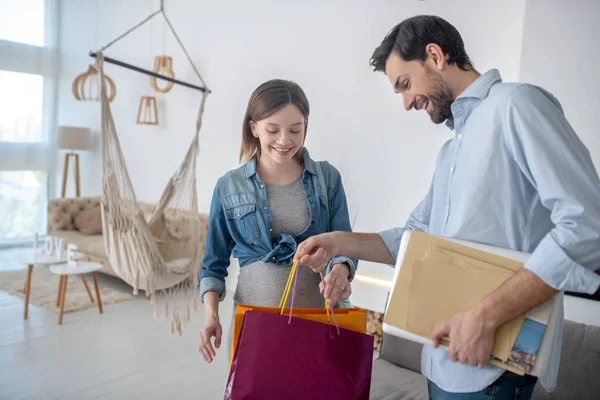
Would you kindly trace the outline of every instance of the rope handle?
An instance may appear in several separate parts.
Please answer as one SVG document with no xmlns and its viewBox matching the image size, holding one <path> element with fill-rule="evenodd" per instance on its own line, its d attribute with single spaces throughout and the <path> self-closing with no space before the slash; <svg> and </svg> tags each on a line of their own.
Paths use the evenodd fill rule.
<svg viewBox="0 0 600 400">
<path fill-rule="evenodd" d="M 293 305 L 294 307 L 296 289 L 298 274 L 298 261 L 294 259 L 291 269 L 279 306 L 280 310 L 280 315 L 282 315 L 291 290 L 292 297 L 291 297 L 289 317 L 288 324 L 291 324 L 293 313 Z M 330 323 L 330 314 L 336 327 L 338 335 L 340 334 L 339 326 L 332 306 L 326 298 L 325 303 L 325 308 L 327 312 L 327 322 Z M 323 280 L 323 276 L 321 272 L 321 277 Z M 324 286 L 324 279 L 323 281 L 322 281 Z"/>
<path fill-rule="evenodd" d="M 282 297 L 279 304 L 279 308 L 281 308 L 280 315 L 282 315 L 289 296 L 290 291 L 291 287 L 297 267 L 297 260 L 294 260 L 291 269 Z"/>
<path fill-rule="evenodd" d="M 340 332 L 339 326 L 336 319 L 335 314 L 333 310 L 333 306 L 329 303 L 328 299 L 325 299 L 325 306 L 327 310 L 328 319 L 328 323 L 330 322 L 329 317 L 330 312 L 337 330 L 339 336 Z M 323 285 L 324 290 L 325 288 L 325 283 L 324 278 L 322 273 L 320 273 Z"/>
</svg>

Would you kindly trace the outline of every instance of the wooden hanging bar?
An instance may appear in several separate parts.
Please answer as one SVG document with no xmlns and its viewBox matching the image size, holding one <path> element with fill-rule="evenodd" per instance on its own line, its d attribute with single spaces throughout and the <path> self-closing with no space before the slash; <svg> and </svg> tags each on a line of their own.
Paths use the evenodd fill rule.
<svg viewBox="0 0 600 400">
<path fill-rule="evenodd" d="M 206 88 L 165 76 L 124 62 L 111 58 L 105 56 L 104 59 L 105 62 L 120 66 L 125 68 L 157 78 L 159 78 L 173 83 L 204 92 L 207 90 Z M 89 55 L 94 58 L 96 58 L 97 54 L 91 51 L 90 51 Z M 207 93 L 211 93 L 210 89 Z"/>
</svg>

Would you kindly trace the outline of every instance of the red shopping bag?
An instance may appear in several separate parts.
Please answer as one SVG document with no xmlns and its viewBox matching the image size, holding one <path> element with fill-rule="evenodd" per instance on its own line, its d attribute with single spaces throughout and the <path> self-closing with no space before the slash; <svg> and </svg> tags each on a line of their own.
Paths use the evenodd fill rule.
<svg viewBox="0 0 600 400">
<path fill-rule="evenodd" d="M 246 311 L 238 344 L 231 367 L 224 400 L 259 399 L 312 400 L 320 399 L 359 400 L 369 399 L 373 354 L 373 336 L 345 329 L 338 329 L 329 325 L 313 321 L 296 318 L 289 320 L 288 316 L 274 314 L 257 311 Z"/>
<path fill-rule="evenodd" d="M 225 400 L 257 399 L 314 400 L 322 399 L 333 400 L 360 400 L 369 399 L 371 377 L 373 358 L 373 337 L 364 333 L 338 327 L 333 308 L 329 308 L 336 326 L 315 321 L 293 317 L 293 307 L 288 316 L 252 310 L 245 312 L 226 387 Z M 291 304 L 294 303 L 295 282 Z"/>
</svg>

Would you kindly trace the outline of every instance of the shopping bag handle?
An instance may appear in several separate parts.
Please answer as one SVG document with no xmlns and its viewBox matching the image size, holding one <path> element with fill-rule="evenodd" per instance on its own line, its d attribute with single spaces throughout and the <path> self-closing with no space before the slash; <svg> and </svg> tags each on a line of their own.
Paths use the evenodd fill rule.
<svg viewBox="0 0 600 400">
<path fill-rule="evenodd" d="M 295 298 L 296 288 L 298 273 L 298 261 L 294 259 L 291 269 L 286 286 L 279 305 L 280 310 L 280 314 L 282 315 L 289 296 L 291 290 L 292 297 L 290 304 L 290 308 L 288 324 L 291 324 L 292 317 L 293 313 L 293 309 Z M 328 319 L 328 323 L 330 313 L 337 330 L 338 336 L 340 332 L 339 328 L 332 305 L 331 305 L 326 298 L 325 303 L 325 307 L 327 311 Z M 321 277 L 323 280 L 323 276 L 321 273 Z"/>
<path fill-rule="evenodd" d="M 282 315 L 289 296 L 290 291 L 298 265 L 297 260 L 294 260 L 288 278 L 284 291 L 280 300 L 279 307 L 281 309 L 280 314 Z"/>
<path fill-rule="evenodd" d="M 325 307 L 327 311 L 328 320 L 327 320 L 329 324 L 329 314 L 331 313 L 335 326 L 336 326 L 338 335 L 339 335 L 339 326 L 336 319 L 333 309 L 333 306 L 329 303 L 328 299 L 325 299 Z M 323 288 L 325 288 L 325 284 L 323 275 L 321 272 L 320 274 L 323 286 Z"/>
</svg>

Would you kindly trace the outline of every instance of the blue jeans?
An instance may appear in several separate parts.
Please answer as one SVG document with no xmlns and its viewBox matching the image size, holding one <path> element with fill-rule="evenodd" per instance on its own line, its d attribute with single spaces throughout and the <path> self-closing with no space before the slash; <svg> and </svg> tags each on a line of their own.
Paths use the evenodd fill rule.
<svg viewBox="0 0 600 400">
<path fill-rule="evenodd" d="M 521 376 L 510 372 L 506 372 L 495 382 L 480 392 L 466 393 L 452 393 L 446 392 L 440 388 L 434 383 L 428 380 L 429 399 L 432 400 L 530 400 L 537 382 L 537 378 L 529 375 Z"/>
</svg>

